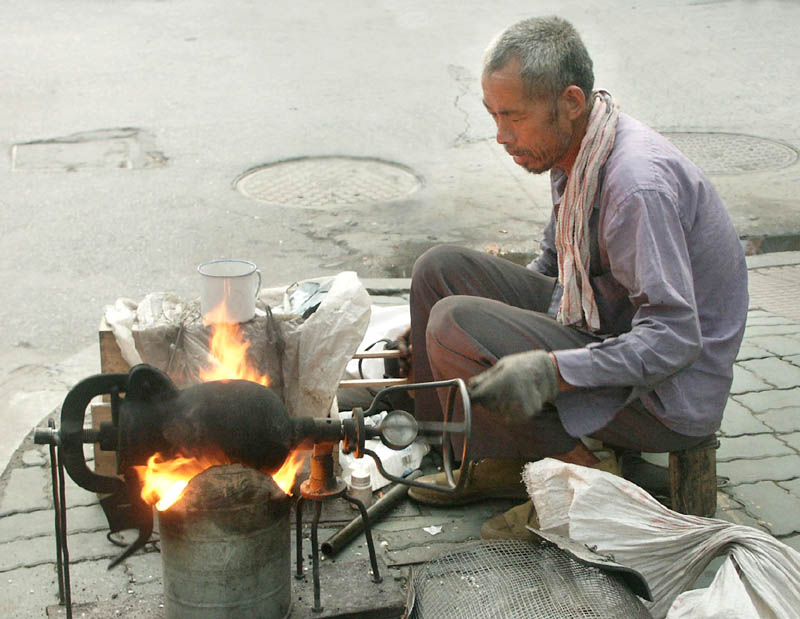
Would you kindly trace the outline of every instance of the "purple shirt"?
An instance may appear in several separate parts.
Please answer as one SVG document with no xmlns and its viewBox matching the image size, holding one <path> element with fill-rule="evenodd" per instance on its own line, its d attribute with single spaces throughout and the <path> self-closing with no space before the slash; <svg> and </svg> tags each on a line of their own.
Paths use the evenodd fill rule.
<svg viewBox="0 0 800 619">
<path fill-rule="evenodd" d="M 684 435 L 700 436 L 714 433 L 720 426 L 732 379 L 732 367 L 742 339 L 748 306 L 747 273 L 743 249 L 724 205 L 706 176 L 661 135 L 623 113 L 619 120 L 613 149 L 601 173 L 601 186 L 592 217 L 593 255 L 591 277 L 600 316 L 602 340 L 578 349 L 555 351 L 560 373 L 568 383 L 581 388 L 562 393 L 555 399 L 564 428 L 573 436 L 587 435 L 606 425 L 620 408 L 637 397 L 669 428 Z M 542 253 L 529 267 L 549 275 L 558 276 L 552 219 L 543 236 Z M 554 205 L 559 204 L 567 181 L 563 169 L 550 171 Z"/>
</svg>

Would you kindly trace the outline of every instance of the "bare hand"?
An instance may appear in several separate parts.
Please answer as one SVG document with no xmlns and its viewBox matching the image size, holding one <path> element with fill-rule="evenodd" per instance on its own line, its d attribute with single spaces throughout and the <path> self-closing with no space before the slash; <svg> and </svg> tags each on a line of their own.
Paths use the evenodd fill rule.
<svg viewBox="0 0 800 619">
<path fill-rule="evenodd" d="M 409 382 L 413 383 L 412 351 L 411 340 L 411 331 L 410 326 L 396 338 L 397 348 L 401 355 L 398 361 L 399 371 L 399 377 L 408 378 Z"/>
</svg>

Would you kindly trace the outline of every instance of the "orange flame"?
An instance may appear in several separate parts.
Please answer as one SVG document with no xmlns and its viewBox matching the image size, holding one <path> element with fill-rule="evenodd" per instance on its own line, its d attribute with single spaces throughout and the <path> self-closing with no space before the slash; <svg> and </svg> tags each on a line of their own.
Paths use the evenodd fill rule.
<svg viewBox="0 0 800 619">
<path fill-rule="evenodd" d="M 204 381 L 240 379 L 247 380 L 258 383 L 264 386 L 269 386 L 271 382 L 269 376 L 257 372 L 249 363 L 247 356 L 247 352 L 250 347 L 250 342 L 244 340 L 240 325 L 231 321 L 223 304 L 207 313 L 207 317 L 214 323 L 208 357 L 209 367 L 199 373 L 199 378 Z"/>
<path fill-rule="evenodd" d="M 241 379 L 258 383 L 264 386 L 270 386 L 269 376 L 258 373 L 249 363 L 247 357 L 250 342 L 245 341 L 240 325 L 230 321 L 224 304 L 209 312 L 207 318 L 214 324 L 210 342 L 208 359 L 209 367 L 199 373 L 199 378 L 203 381 Z M 167 509 L 181 497 L 191 478 L 212 466 L 229 463 L 224 457 L 208 456 L 197 458 L 187 458 L 180 455 L 170 460 L 165 460 L 161 454 L 157 453 L 149 458 L 147 465 L 134 467 L 143 484 L 141 496 L 149 504 L 154 504 L 157 510 L 162 511 Z M 297 473 L 307 454 L 296 449 L 287 458 L 279 471 L 273 475 L 273 480 L 286 494 L 290 494 Z"/>
<path fill-rule="evenodd" d="M 179 455 L 171 459 L 165 460 L 162 454 L 157 452 L 149 458 L 146 466 L 138 466 L 134 467 L 143 484 L 141 495 L 144 501 L 155 506 L 157 510 L 162 511 L 166 510 L 180 498 L 189 482 L 194 476 L 215 465 L 228 463 L 221 462 L 222 458 L 187 458 Z"/>
<path fill-rule="evenodd" d="M 286 494 L 291 495 L 291 491 L 297 474 L 307 456 L 307 452 L 295 450 L 288 455 L 281 468 L 276 473 L 272 475 L 274 481 Z"/>
<path fill-rule="evenodd" d="M 133 466 L 143 484 L 141 495 L 145 502 L 154 506 L 159 511 L 165 511 L 180 499 L 192 478 L 211 467 L 231 463 L 225 457 L 186 457 L 179 455 L 170 459 L 164 459 L 163 455 L 158 452 L 149 458 L 146 466 Z M 302 465 L 307 453 L 295 449 L 288 456 L 279 470 L 271 476 L 277 486 L 288 495 L 292 495 L 291 491 L 297 472 Z"/>
</svg>

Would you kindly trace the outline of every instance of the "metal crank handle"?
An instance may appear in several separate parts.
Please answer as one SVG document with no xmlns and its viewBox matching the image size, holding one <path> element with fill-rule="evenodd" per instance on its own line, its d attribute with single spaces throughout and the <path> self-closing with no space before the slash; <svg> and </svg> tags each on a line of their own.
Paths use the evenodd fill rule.
<svg viewBox="0 0 800 619">
<path fill-rule="evenodd" d="M 449 487 L 437 486 L 435 489 L 448 493 L 454 493 L 462 488 L 466 480 L 466 475 L 459 474 L 457 482 L 453 473 L 453 458 L 450 434 L 463 434 L 463 443 L 460 472 L 463 473 L 471 460 L 470 446 L 471 428 L 471 403 L 466 384 L 461 378 L 450 380 L 411 384 L 389 387 L 377 393 L 369 409 L 364 412 L 364 417 L 377 413 L 380 400 L 388 393 L 396 391 L 408 391 L 428 389 L 447 389 L 447 399 L 442 422 L 418 422 L 406 411 L 392 411 L 384 419 L 377 432 L 384 444 L 393 449 L 403 449 L 414 441 L 418 434 L 428 435 L 441 431 L 444 470 Z M 382 475 L 393 481 L 424 488 L 432 487 L 422 482 L 402 479 L 387 473 L 384 469 L 378 455 L 366 448 L 363 453 L 371 456 Z M 463 410 L 463 421 L 457 422 L 452 421 L 457 396 L 461 398 Z"/>
</svg>

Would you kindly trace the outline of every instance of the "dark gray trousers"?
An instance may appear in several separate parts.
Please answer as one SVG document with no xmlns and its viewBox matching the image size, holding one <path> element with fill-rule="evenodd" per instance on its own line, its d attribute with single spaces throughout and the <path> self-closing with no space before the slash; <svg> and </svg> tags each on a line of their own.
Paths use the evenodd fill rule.
<svg viewBox="0 0 800 619">
<path fill-rule="evenodd" d="M 442 246 L 430 249 L 416 261 L 413 269 L 410 302 L 414 382 L 460 378 L 466 380 L 489 367 L 505 355 L 534 349 L 553 350 L 581 347 L 597 339 L 592 335 L 559 324 L 546 314 L 555 284 L 555 280 L 495 256 L 455 246 Z M 554 406 L 548 406 L 530 422 L 518 424 L 501 424 L 480 406 L 473 406 L 472 457 L 519 458 L 535 459 L 563 454 L 574 448 L 580 440 L 566 433 Z M 702 441 L 704 437 L 690 437 L 672 431 L 646 410 L 639 400 L 618 411 L 612 422 L 591 436 L 608 445 L 645 452 L 664 452 L 687 448 Z M 441 420 L 443 403 L 431 389 L 416 392 L 415 415 L 420 420 Z M 459 405 L 456 419 L 464 415 Z"/>
</svg>

